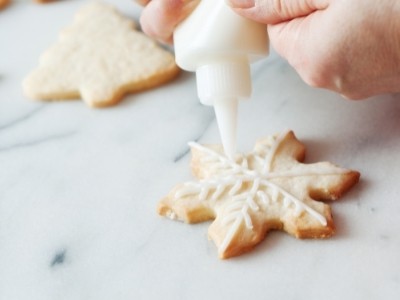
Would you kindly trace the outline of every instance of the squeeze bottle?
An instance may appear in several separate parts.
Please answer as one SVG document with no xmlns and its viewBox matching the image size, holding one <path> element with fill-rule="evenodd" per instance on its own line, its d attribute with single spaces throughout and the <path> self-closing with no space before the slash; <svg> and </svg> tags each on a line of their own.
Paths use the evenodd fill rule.
<svg viewBox="0 0 400 300">
<path fill-rule="evenodd" d="M 250 63 L 268 55 L 269 47 L 269 42 L 265 25 L 260 24 L 237 15 L 223 0 L 201 0 L 196 9 L 174 30 L 174 39 L 176 62 L 184 70 L 196 72 L 197 90 L 201 103 L 214 106 L 217 121 L 225 154 L 231 159 L 235 156 L 236 146 L 237 108 L 239 99 L 245 99 L 251 96 L 251 82 Z"/>
</svg>

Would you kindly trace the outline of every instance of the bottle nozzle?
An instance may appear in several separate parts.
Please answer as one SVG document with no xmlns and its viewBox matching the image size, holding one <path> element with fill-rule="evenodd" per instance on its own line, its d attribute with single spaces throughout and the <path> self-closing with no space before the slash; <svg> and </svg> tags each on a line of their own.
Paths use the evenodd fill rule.
<svg viewBox="0 0 400 300">
<path fill-rule="evenodd" d="M 229 159 L 233 160 L 236 152 L 236 139 L 237 117 L 237 112 L 238 100 L 230 98 L 224 98 L 215 100 L 214 105 L 215 112 L 221 138 L 225 154 Z"/>
<path fill-rule="evenodd" d="M 234 59 L 226 59 L 222 61 L 208 64 L 200 67 L 196 70 L 197 78 L 197 88 L 199 97 L 201 102 L 206 105 L 213 105 L 215 110 L 218 125 L 225 153 L 228 158 L 233 159 L 236 151 L 236 126 L 238 99 L 243 99 L 248 98 L 251 94 L 251 78 L 249 62 L 246 57 L 241 57 Z"/>
</svg>

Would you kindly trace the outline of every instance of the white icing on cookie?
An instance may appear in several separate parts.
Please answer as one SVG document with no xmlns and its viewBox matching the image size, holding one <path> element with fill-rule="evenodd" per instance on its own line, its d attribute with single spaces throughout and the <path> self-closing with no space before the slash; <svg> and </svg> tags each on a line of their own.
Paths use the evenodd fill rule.
<svg viewBox="0 0 400 300">
<path fill-rule="evenodd" d="M 207 199 L 213 202 L 217 201 L 226 192 L 232 199 L 231 203 L 225 207 L 224 216 L 221 222 L 225 225 L 232 224 L 219 250 L 224 252 L 243 221 L 247 229 L 252 229 L 253 225 L 249 214 L 249 210 L 256 211 L 263 210 L 267 210 L 270 205 L 280 203 L 283 209 L 292 210 L 295 215 L 299 215 L 304 212 L 309 214 L 324 226 L 328 225 L 325 217 L 320 213 L 276 184 L 270 181 L 271 179 L 281 177 L 291 177 L 325 175 L 329 175 L 332 170 L 317 170 L 312 172 L 299 170 L 291 170 L 283 172 L 276 172 L 271 171 L 272 163 L 278 149 L 288 132 L 285 132 L 277 137 L 272 145 L 269 149 L 265 146 L 266 157 L 264 159 L 258 155 L 255 159 L 263 166 L 261 171 L 250 169 L 247 157 L 243 157 L 240 165 L 217 152 L 194 142 L 189 143 L 190 147 L 197 149 L 205 154 L 205 156 L 201 163 L 213 163 L 213 169 L 217 174 L 211 178 L 197 182 L 189 182 L 184 184 L 181 188 L 176 191 L 175 199 L 197 194 L 201 202 Z M 241 192 L 245 183 L 252 186 Z M 344 170 L 339 169 L 337 173 L 344 173 Z"/>
</svg>

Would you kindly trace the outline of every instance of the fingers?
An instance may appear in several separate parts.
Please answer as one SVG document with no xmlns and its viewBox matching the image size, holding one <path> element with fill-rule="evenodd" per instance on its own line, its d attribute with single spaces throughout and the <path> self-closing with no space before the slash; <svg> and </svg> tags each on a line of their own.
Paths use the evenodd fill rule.
<svg viewBox="0 0 400 300">
<path fill-rule="evenodd" d="M 268 26 L 268 32 L 270 39 L 272 45 L 277 52 L 289 62 L 299 74 L 302 79 L 309 85 L 314 87 L 327 88 L 333 90 L 338 90 L 337 81 L 335 75 L 339 72 L 335 69 L 341 65 L 333 58 L 335 49 L 330 47 L 329 40 L 324 40 L 326 39 L 313 29 L 318 28 L 324 28 L 324 20 L 326 17 L 322 12 L 305 17 L 297 18 L 290 21 L 280 23 Z"/>
<path fill-rule="evenodd" d="M 237 13 L 261 23 L 274 24 L 290 20 L 296 18 L 306 16 L 317 10 L 321 10 L 327 8 L 331 0 L 226 0 L 228 4 L 232 6 Z"/>
<path fill-rule="evenodd" d="M 172 35 L 175 28 L 183 19 L 187 17 L 200 1 L 196 0 L 141 0 L 139 1 L 147 1 L 148 3 L 142 13 L 140 21 L 143 31 L 147 34 L 163 42 L 172 43 Z"/>
</svg>

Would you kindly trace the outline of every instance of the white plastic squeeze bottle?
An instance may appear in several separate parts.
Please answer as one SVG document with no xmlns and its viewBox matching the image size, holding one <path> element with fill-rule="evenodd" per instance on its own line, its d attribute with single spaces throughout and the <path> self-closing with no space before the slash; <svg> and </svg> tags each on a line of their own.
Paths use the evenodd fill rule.
<svg viewBox="0 0 400 300">
<path fill-rule="evenodd" d="M 239 99 L 249 98 L 251 94 L 251 84 L 250 63 L 268 55 L 269 42 L 265 25 L 260 24 L 244 18 L 235 13 L 223 0 L 201 0 L 195 11 L 177 27 L 174 33 L 174 38 L 176 61 L 181 68 L 188 71 L 196 71 L 198 95 L 202 104 L 214 106 L 218 125 L 225 154 L 232 159 L 236 150 L 237 105 Z"/>
</svg>

